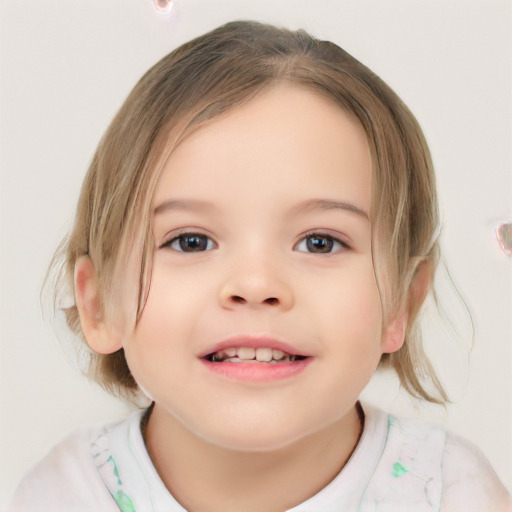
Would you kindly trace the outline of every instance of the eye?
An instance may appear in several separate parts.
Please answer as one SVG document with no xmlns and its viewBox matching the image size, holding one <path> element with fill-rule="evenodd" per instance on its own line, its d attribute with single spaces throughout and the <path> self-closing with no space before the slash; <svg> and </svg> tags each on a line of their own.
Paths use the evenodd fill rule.
<svg viewBox="0 0 512 512">
<path fill-rule="evenodd" d="M 194 233 L 183 233 L 162 245 L 162 247 L 168 247 L 176 251 L 183 252 L 201 252 L 211 250 L 215 248 L 215 245 L 212 239 L 205 235 Z"/>
<path fill-rule="evenodd" d="M 300 252 L 305 252 L 319 254 L 337 253 L 344 249 L 348 248 L 347 244 L 328 235 L 318 234 L 310 234 L 301 240 L 296 246 L 296 250 Z"/>
</svg>

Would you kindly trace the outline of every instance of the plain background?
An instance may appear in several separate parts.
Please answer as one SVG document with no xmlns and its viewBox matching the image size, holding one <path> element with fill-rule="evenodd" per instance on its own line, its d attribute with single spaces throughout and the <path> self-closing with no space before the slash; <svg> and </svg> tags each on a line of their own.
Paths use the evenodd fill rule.
<svg viewBox="0 0 512 512">
<path fill-rule="evenodd" d="M 512 262 L 499 248 L 494 232 L 499 221 L 512 218 L 511 94 L 512 76 L 511 2 L 504 0 L 352 0 L 218 0 L 175 0 L 170 14 L 157 13 L 151 0 L 49 0 L 29 2 L 6 0 L 1 2 L 1 366 L 0 509 L 25 471 L 65 434 L 80 425 L 122 417 L 129 407 L 110 397 L 77 373 L 70 350 L 61 348 L 52 329 L 40 319 L 39 292 L 50 257 L 71 224 L 80 184 L 99 138 L 132 86 L 147 68 L 179 44 L 226 21 L 243 18 L 261 20 L 293 28 L 306 28 L 319 37 L 333 40 L 378 73 L 406 101 L 421 123 L 434 156 L 442 208 L 444 257 L 454 282 L 471 309 L 476 334 L 472 350 L 470 322 L 443 265 L 438 281 L 441 302 L 456 329 L 432 313 L 425 322 L 427 348 L 455 403 L 446 410 L 409 400 L 390 377 L 378 377 L 365 394 L 367 399 L 402 415 L 437 419 L 480 446 L 510 490 L 512 485 Z"/>
</svg>

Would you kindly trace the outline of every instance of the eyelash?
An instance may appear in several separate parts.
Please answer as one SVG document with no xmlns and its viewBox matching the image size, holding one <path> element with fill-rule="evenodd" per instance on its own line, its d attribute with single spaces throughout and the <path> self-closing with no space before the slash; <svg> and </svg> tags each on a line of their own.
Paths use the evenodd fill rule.
<svg viewBox="0 0 512 512">
<path fill-rule="evenodd" d="M 333 236 L 323 233 L 314 232 L 310 232 L 305 234 L 299 241 L 295 246 L 295 250 L 312 254 L 331 254 L 340 252 L 344 250 L 350 249 L 349 244 Z M 302 250 L 298 248 L 303 244 L 305 245 L 307 249 L 311 249 L 311 246 L 308 247 L 308 240 L 312 239 L 322 240 L 323 243 L 328 242 L 326 243 L 331 244 L 327 251 L 321 251 L 317 252 L 310 250 Z"/>
<path fill-rule="evenodd" d="M 161 245 L 160 248 L 169 248 L 177 252 L 192 253 L 202 252 L 216 248 L 216 244 L 211 238 L 206 235 L 201 233 L 185 231 L 172 238 L 166 242 Z M 189 250 L 184 249 L 181 243 L 188 239 L 192 239 L 194 238 L 199 239 L 201 244 L 201 242 L 206 243 L 205 247 L 198 250 L 193 249 Z M 178 247 L 174 246 L 178 244 Z"/>
<path fill-rule="evenodd" d="M 325 233 L 311 232 L 304 235 L 294 247 L 298 252 L 302 252 L 314 254 L 331 254 L 340 252 L 351 248 L 346 242 Z M 210 236 L 201 233 L 185 231 L 172 238 L 160 246 L 160 248 L 169 248 L 177 252 L 192 253 L 203 252 L 215 249 L 217 246 Z M 188 239 L 196 239 L 191 250 L 187 250 L 183 244 Z M 320 242 L 320 251 L 311 250 L 315 239 Z"/>
</svg>

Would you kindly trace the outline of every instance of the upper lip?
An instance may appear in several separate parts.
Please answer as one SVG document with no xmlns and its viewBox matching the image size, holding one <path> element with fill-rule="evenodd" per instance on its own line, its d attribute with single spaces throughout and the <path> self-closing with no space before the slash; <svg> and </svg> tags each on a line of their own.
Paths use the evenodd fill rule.
<svg viewBox="0 0 512 512">
<path fill-rule="evenodd" d="M 282 351 L 290 355 L 308 357 L 308 355 L 302 352 L 292 345 L 276 338 L 266 335 L 242 334 L 228 337 L 211 347 L 201 353 L 198 357 L 202 358 L 228 348 L 232 347 L 241 348 L 239 347 L 260 348 L 269 348 Z"/>
</svg>

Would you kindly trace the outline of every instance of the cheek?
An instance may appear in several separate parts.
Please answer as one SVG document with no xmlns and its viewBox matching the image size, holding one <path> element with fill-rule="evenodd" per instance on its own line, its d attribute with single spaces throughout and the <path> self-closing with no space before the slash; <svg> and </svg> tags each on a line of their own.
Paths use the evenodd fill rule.
<svg viewBox="0 0 512 512">
<path fill-rule="evenodd" d="M 127 362 L 132 374 L 137 382 L 143 385 L 149 386 L 148 380 L 154 379 L 159 373 L 163 366 L 173 359 L 173 352 L 178 348 L 178 340 L 183 337 L 184 322 L 180 320 L 187 311 L 186 300 L 179 300 L 179 293 L 169 293 L 173 288 L 169 286 L 166 294 L 165 289 L 154 273 L 150 292 L 142 314 L 137 324 L 131 333 L 125 337 L 123 345 Z"/>
<path fill-rule="evenodd" d="M 360 343 L 378 341 L 382 333 L 382 307 L 379 293 L 372 267 L 363 261 L 359 266 L 346 273 L 337 280 L 333 280 L 327 292 L 329 297 L 326 303 L 330 305 L 329 311 L 333 328 L 345 332 L 355 340 L 360 340 Z"/>
<path fill-rule="evenodd" d="M 184 352 L 189 352 L 194 349 L 194 341 L 198 337 L 196 333 L 201 329 L 211 308 L 213 286 L 201 273 L 176 270 L 172 271 L 160 262 L 156 261 L 153 269 L 151 286 L 145 307 L 137 325 L 124 340 L 123 346 L 129 367 L 136 381 L 148 387 L 163 374 L 168 380 L 187 370 L 188 360 L 181 357 Z"/>
<path fill-rule="evenodd" d="M 126 360 L 132 376 L 145 393 L 155 400 L 160 401 L 162 392 L 169 389 L 179 395 L 187 391 L 182 388 L 184 381 L 183 377 L 188 371 L 187 362 L 180 358 L 180 339 L 184 338 L 184 333 L 180 331 L 180 322 L 177 322 L 177 318 L 170 315 L 156 315 L 157 311 L 151 310 L 148 315 L 143 314 L 134 332 L 126 338 L 123 346 Z"/>
<path fill-rule="evenodd" d="M 201 311 L 212 292 L 209 288 L 209 284 L 205 277 L 193 269 L 187 270 L 173 269 L 157 260 L 154 265 L 151 284 L 147 301 L 137 329 L 142 332 L 160 331 L 168 336 L 172 333 L 193 325 L 189 319 L 193 319 Z"/>
</svg>

